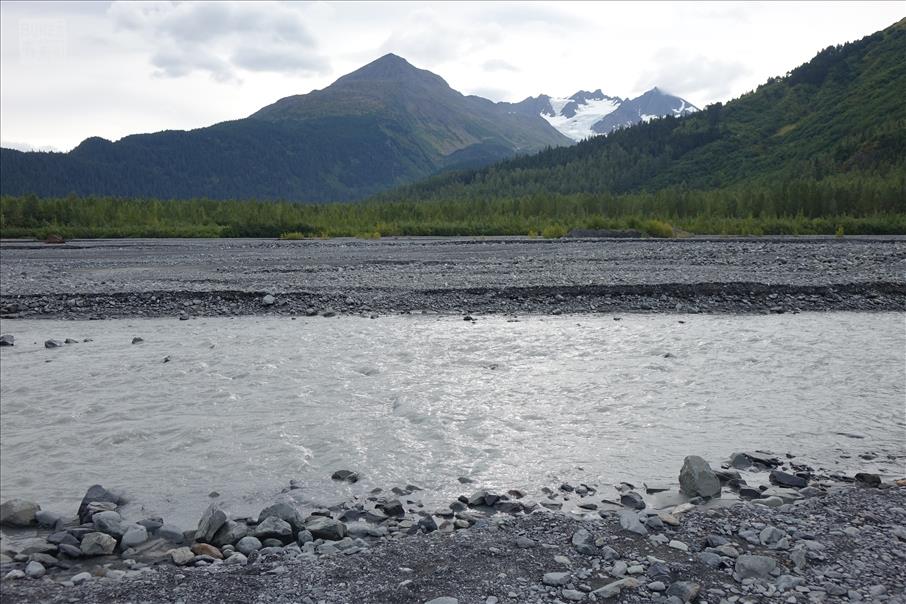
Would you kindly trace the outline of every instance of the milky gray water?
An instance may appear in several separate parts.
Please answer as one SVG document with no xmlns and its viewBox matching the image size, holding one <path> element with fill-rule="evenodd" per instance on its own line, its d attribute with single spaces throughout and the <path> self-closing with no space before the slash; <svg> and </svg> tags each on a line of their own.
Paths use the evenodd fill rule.
<svg viewBox="0 0 906 604">
<path fill-rule="evenodd" d="M 188 527 L 195 524 L 212 490 L 236 513 L 257 512 L 295 478 L 303 483 L 304 504 L 329 504 L 375 488 L 417 484 L 426 503 L 442 502 L 474 487 L 456 482 L 461 475 L 493 488 L 523 488 L 531 492 L 566 481 L 608 484 L 623 480 L 674 483 L 684 455 L 700 454 L 716 465 L 735 450 L 762 448 L 817 461 L 830 470 L 862 468 L 903 475 L 906 429 L 906 330 L 902 314 L 831 313 L 761 316 L 655 315 L 529 317 L 516 322 L 493 316 L 470 324 L 457 317 L 416 316 L 376 318 L 216 318 L 192 320 L 3 321 L 2 331 L 16 336 L 16 346 L 0 348 L 0 498 L 24 497 L 58 512 L 74 512 L 85 489 L 94 482 L 129 493 L 128 517 L 155 514 Z M 330 481 L 334 469 L 360 471 L 363 480 L 351 487 Z M 50 337 L 94 340 L 47 351 L 42 342 Z M 864 462 L 857 455 L 875 451 L 880 459 Z"/>
</svg>

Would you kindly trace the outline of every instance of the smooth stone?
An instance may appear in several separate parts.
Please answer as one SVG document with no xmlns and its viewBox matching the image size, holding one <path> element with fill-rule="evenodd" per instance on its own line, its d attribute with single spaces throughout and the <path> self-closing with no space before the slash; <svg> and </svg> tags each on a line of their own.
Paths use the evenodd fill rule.
<svg viewBox="0 0 906 604">
<path fill-rule="evenodd" d="M 640 494 L 634 491 L 630 491 L 630 492 L 622 494 L 620 500 L 621 504 L 629 508 L 640 510 L 644 509 L 646 505 L 644 500 Z"/>
<path fill-rule="evenodd" d="M 772 526 L 766 526 L 759 534 L 760 543 L 766 545 L 773 545 L 777 543 L 786 536 L 785 532 Z"/>
<path fill-rule="evenodd" d="M 522 549 L 526 549 L 535 547 L 537 545 L 535 541 L 527 537 L 523 536 L 518 536 L 515 542 L 517 546 Z"/>
<path fill-rule="evenodd" d="M 439 597 L 425 602 L 424 604 L 459 604 L 458 599 L 452 597 L 444 596 L 443 597 Z"/>
<path fill-rule="evenodd" d="M 22 499 L 15 498 L 0 504 L 0 525 L 4 525 L 18 527 L 27 527 L 37 523 L 36 515 L 41 509 L 38 504 Z"/>
<path fill-rule="evenodd" d="M 29 555 L 35 553 L 44 553 L 51 554 L 55 553 L 58 549 L 57 545 L 50 543 L 45 539 L 40 537 L 24 539 L 19 545 L 19 554 Z"/>
<path fill-rule="evenodd" d="M 94 577 L 88 572 L 82 572 L 73 576 L 70 580 L 75 586 L 90 580 Z"/>
<path fill-rule="evenodd" d="M 17 569 L 13 569 L 6 574 L 3 578 L 4 581 L 9 581 L 26 578 L 26 574 L 22 571 Z"/>
<path fill-rule="evenodd" d="M 178 566 L 185 566 L 194 560 L 195 555 L 189 547 L 182 546 L 184 547 L 174 548 L 168 552 L 174 564 Z"/>
<path fill-rule="evenodd" d="M 35 561 L 29 561 L 25 568 L 25 573 L 28 577 L 36 579 L 41 577 L 45 575 L 46 570 L 43 564 L 39 562 Z"/>
<path fill-rule="evenodd" d="M 71 558 L 79 558 L 83 555 L 79 546 L 73 545 L 66 543 L 62 543 L 58 545 L 59 549 L 59 552 Z"/>
<path fill-rule="evenodd" d="M 304 519 L 299 510 L 292 505 L 284 502 L 280 502 L 272 505 L 261 511 L 258 518 L 259 524 L 263 522 L 269 517 L 275 517 L 289 524 L 293 528 L 293 535 L 304 528 Z"/>
<path fill-rule="evenodd" d="M 680 551 L 687 552 L 689 551 L 688 545 L 681 541 L 675 540 L 671 540 L 668 544 L 669 547 Z"/>
<path fill-rule="evenodd" d="M 224 564 L 229 565 L 246 565 L 248 561 L 246 556 L 240 552 L 235 552 L 227 558 L 224 562 Z"/>
<path fill-rule="evenodd" d="M 752 503 L 768 507 L 778 507 L 786 503 L 779 497 L 775 496 L 771 496 L 762 499 L 758 499 L 752 500 Z"/>
<path fill-rule="evenodd" d="M 80 549 L 83 555 L 88 556 L 93 556 L 108 555 L 112 554 L 116 547 L 117 541 L 111 536 L 102 532 L 93 532 L 85 535 L 82 539 L 80 545 Z"/>
<path fill-rule="evenodd" d="M 855 476 L 855 483 L 859 486 L 871 488 L 878 488 L 881 484 L 881 479 L 878 474 L 864 473 L 857 473 Z"/>
<path fill-rule="evenodd" d="M 698 560 L 710 568 L 717 568 L 721 566 L 722 562 L 720 555 L 712 552 L 701 552 L 697 554 Z"/>
<path fill-rule="evenodd" d="M 615 563 L 613 567 L 610 571 L 610 574 L 615 577 L 621 577 L 625 576 L 628 570 L 628 566 L 625 562 L 620 560 Z"/>
<path fill-rule="evenodd" d="M 236 545 L 236 550 L 241 553 L 247 556 L 253 552 L 262 549 L 262 544 L 260 540 L 253 536 L 247 536 L 240 539 Z"/>
<path fill-rule="evenodd" d="M 263 296 L 261 300 L 262 305 L 266 306 L 270 306 L 274 304 L 275 302 L 275 298 L 272 294 L 268 294 L 264 296 Z"/>
<path fill-rule="evenodd" d="M 667 588 L 663 582 L 659 581 L 654 581 L 647 584 L 646 586 L 650 591 L 659 592 L 665 591 Z"/>
<path fill-rule="evenodd" d="M 580 591 L 568 589 L 563 589 L 561 592 L 562 597 L 567 600 L 576 602 L 584 600 L 586 596 L 586 594 Z"/>
<path fill-rule="evenodd" d="M 48 349 L 61 347 L 65 344 L 61 341 L 53 339 L 49 339 L 44 342 L 44 346 Z"/>
<path fill-rule="evenodd" d="M 124 535 L 125 530 L 122 526 L 122 518 L 116 511 L 104 511 L 96 513 L 92 517 L 92 521 L 98 531 L 105 533 L 119 539 Z"/>
<path fill-rule="evenodd" d="M 148 533 L 146 527 L 136 524 L 127 527 L 121 540 L 121 545 L 123 549 L 136 546 L 148 540 Z"/>
<path fill-rule="evenodd" d="M 719 496 L 721 489 L 720 481 L 706 460 L 698 456 L 692 455 L 685 458 L 680 472 L 679 479 L 682 491 L 688 496 L 714 497 Z"/>
<path fill-rule="evenodd" d="M 39 526 L 46 528 L 54 528 L 61 519 L 61 515 L 45 510 L 39 510 L 35 514 L 35 518 Z"/>
<path fill-rule="evenodd" d="M 568 584 L 571 576 L 569 572 L 551 572 L 543 575 L 542 580 L 543 584 L 551 586 L 562 586 Z"/>
<path fill-rule="evenodd" d="M 193 554 L 197 556 L 208 556 L 215 559 L 222 559 L 223 555 L 219 549 L 210 544 L 196 543 L 190 548 Z"/>
</svg>

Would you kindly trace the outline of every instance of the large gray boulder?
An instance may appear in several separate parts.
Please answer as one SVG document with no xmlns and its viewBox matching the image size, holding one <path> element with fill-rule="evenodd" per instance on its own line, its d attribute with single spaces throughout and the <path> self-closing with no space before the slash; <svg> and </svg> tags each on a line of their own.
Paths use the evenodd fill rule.
<svg viewBox="0 0 906 604">
<path fill-rule="evenodd" d="M 114 507 L 119 505 L 123 501 L 120 497 L 104 488 L 102 485 L 93 485 L 88 490 L 82 500 L 79 507 L 78 512 L 79 520 L 83 523 L 91 522 L 91 511 L 89 511 L 89 504 L 96 502 L 110 502 Z"/>
<path fill-rule="evenodd" d="M 125 529 L 122 525 L 122 518 L 116 511 L 104 511 L 96 513 L 92 517 L 92 521 L 98 531 L 105 533 L 119 539 L 125 534 Z"/>
<path fill-rule="evenodd" d="M 346 524 L 331 518 L 322 516 L 312 516 L 304 527 L 316 538 L 337 541 L 342 539 L 347 535 Z"/>
<path fill-rule="evenodd" d="M 198 525 L 195 536 L 196 541 L 210 543 L 219 529 L 224 525 L 228 518 L 225 513 L 215 501 L 206 509 L 201 518 Z"/>
<path fill-rule="evenodd" d="M 232 520 L 227 520 L 217 532 L 211 542 L 214 546 L 221 547 L 230 544 L 234 544 L 240 540 L 248 534 L 248 526 L 244 523 L 237 522 Z"/>
<path fill-rule="evenodd" d="M 702 457 L 692 455 L 685 458 L 679 477 L 681 489 L 688 497 L 718 497 L 721 491 L 721 487 L 719 479 L 708 463 Z"/>
<path fill-rule="evenodd" d="M 0 505 L 0 525 L 23 527 L 31 526 L 37 523 L 36 514 L 41 509 L 38 504 L 28 501 L 20 499 L 12 499 L 5 502 Z"/>
<path fill-rule="evenodd" d="M 82 539 L 80 546 L 82 554 L 86 556 L 92 556 L 109 555 L 113 553 L 116 547 L 117 541 L 109 535 L 99 532 L 93 532 L 85 535 Z"/>
<path fill-rule="evenodd" d="M 121 542 L 123 549 L 127 549 L 143 543 L 148 540 L 148 534 L 147 530 L 143 525 L 134 524 L 127 527 L 126 528 L 122 537 Z"/>
<path fill-rule="evenodd" d="M 281 502 L 271 505 L 260 512 L 258 520 L 259 524 L 269 517 L 275 517 L 288 523 L 292 528 L 294 535 L 305 528 L 304 517 L 295 507 L 287 503 Z"/>
<path fill-rule="evenodd" d="M 287 543 L 293 539 L 293 529 L 289 523 L 274 516 L 269 516 L 262 521 L 252 532 L 253 536 L 261 540 L 272 538 L 278 539 L 282 542 Z"/>
</svg>

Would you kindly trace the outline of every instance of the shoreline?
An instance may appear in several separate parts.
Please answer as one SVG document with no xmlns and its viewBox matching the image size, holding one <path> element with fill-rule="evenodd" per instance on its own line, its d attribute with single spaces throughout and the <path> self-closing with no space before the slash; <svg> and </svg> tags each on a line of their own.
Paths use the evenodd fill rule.
<svg viewBox="0 0 906 604">
<path fill-rule="evenodd" d="M 745 282 L 554 286 L 409 290 L 364 288 L 339 291 L 296 291 L 282 292 L 226 290 L 204 291 L 165 290 L 136 292 L 0 295 L 0 318 L 100 320 L 115 318 L 186 318 L 224 316 L 316 316 L 353 315 L 376 316 L 418 313 L 456 315 L 535 315 L 631 313 L 734 314 L 773 314 L 804 312 L 873 312 L 906 311 L 906 283 L 876 282 L 817 285 L 775 285 Z"/>
<path fill-rule="evenodd" d="M 906 554 L 906 480 L 884 483 L 877 475 L 833 476 L 814 472 L 810 467 L 762 452 L 736 453 L 717 470 L 695 456 L 687 457 L 679 476 L 683 491 L 656 503 L 659 488 L 629 485 L 564 484 L 536 502 L 518 491 L 492 492 L 461 480 L 463 495 L 446 507 L 431 511 L 420 507 L 418 488 L 395 489 L 325 509 L 305 510 L 293 503 L 292 494 L 306 488 L 296 483 L 255 518 L 234 518 L 215 501 L 202 514 L 197 529 L 182 530 L 157 517 L 129 523 L 116 512 L 122 499 L 96 484 L 84 496 L 77 515 L 67 518 L 18 504 L 18 521 L 36 528 L 38 537 L 17 541 L 18 553 L 5 546 L 0 561 L 4 602 L 106 602 L 139 601 L 246 602 L 251 601 L 425 603 L 442 596 L 465 602 L 761 602 L 781 598 L 785 602 L 906 600 Z M 572 500 L 584 514 L 560 512 L 563 503 Z M 10 502 L 3 502 L 5 523 L 10 522 Z M 858 561 L 857 572 L 838 572 Z M 748 485 L 746 479 L 767 482 L 759 487 Z M 338 471 L 335 480 L 356 479 Z"/>
</svg>

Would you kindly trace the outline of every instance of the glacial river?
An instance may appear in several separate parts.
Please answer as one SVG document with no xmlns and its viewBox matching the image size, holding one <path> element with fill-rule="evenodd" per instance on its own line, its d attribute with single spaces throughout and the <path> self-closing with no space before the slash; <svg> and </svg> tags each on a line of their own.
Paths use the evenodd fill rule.
<svg viewBox="0 0 906 604">
<path fill-rule="evenodd" d="M 188 528 L 195 525 L 213 490 L 234 513 L 256 513 L 294 479 L 303 486 L 297 494 L 305 505 L 325 505 L 379 488 L 415 484 L 427 505 L 443 503 L 478 486 L 525 489 L 536 496 L 540 487 L 568 482 L 607 485 L 621 481 L 675 484 L 684 455 L 699 454 L 716 466 L 736 450 L 765 449 L 817 463 L 829 471 L 876 470 L 888 475 L 906 474 L 906 325 L 902 314 L 831 313 L 759 316 L 658 315 L 526 317 L 480 317 L 473 324 L 458 317 L 418 316 L 366 318 L 214 318 L 193 320 L 3 321 L 2 332 L 16 336 L 16 346 L 0 348 L 0 499 L 19 497 L 38 501 L 45 509 L 72 514 L 87 487 L 95 483 L 126 492 L 131 500 L 124 513 L 134 519 L 154 514 Z M 357 470 L 363 479 L 351 486 L 329 480 L 334 469 Z M 44 349 L 47 338 L 80 340 L 58 349 Z M 459 476 L 470 477 L 476 485 L 460 485 Z"/>
</svg>

